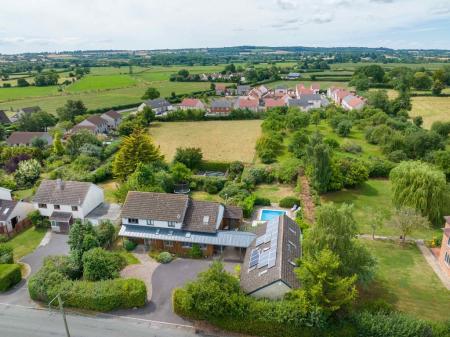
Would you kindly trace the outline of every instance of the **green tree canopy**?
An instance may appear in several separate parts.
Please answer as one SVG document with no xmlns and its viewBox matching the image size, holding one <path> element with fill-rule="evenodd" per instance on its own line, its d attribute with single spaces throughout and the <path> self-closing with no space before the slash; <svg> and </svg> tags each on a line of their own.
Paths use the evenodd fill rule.
<svg viewBox="0 0 450 337">
<path fill-rule="evenodd" d="M 156 88 L 150 87 L 145 91 L 145 92 L 143 96 L 142 95 L 142 99 L 155 99 L 160 97 L 160 93 Z"/>
<path fill-rule="evenodd" d="M 408 207 L 403 207 L 396 210 L 395 214 L 392 217 L 389 222 L 390 225 L 400 232 L 402 237 L 402 241 L 405 242 L 406 236 L 411 234 L 415 230 L 429 227 L 429 223 L 428 219 L 420 214 L 419 212 L 412 208 Z"/>
<path fill-rule="evenodd" d="M 431 165 L 420 161 L 403 162 L 393 169 L 390 174 L 390 179 L 392 183 L 393 199 L 393 203 L 397 208 L 406 207 L 410 207 L 416 210 L 429 219 L 431 223 L 437 226 L 442 224 L 443 209 L 448 196 L 448 189 L 446 183 L 446 178 L 443 172 Z"/>
<path fill-rule="evenodd" d="M 306 149 L 307 149 L 308 162 L 309 164 L 308 169 L 308 173 L 312 180 L 312 183 L 316 189 L 320 192 L 325 192 L 329 185 L 332 176 L 331 159 L 331 152 L 329 147 L 325 144 L 324 145 L 322 137 L 319 133 L 315 133 L 311 138 L 309 144 Z"/>
<path fill-rule="evenodd" d="M 61 122 L 62 121 L 74 121 L 75 117 L 80 115 L 84 115 L 87 113 L 87 109 L 84 104 L 81 100 L 68 100 L 64 106 L 57 109 L 57 114 Z"/>
<path fill-rule="evenodd" d="M 148 164 L 155 162 L 160 161 L 164 158 L 160 153 L 159 148 L 155 146 L 151 138 L 144 130 L 138 128 L 129 136 L 124 137 L 121 147 L 115 156 L 113 163 L 113 174 L 121 180 L 125 181 L 127 177 L 135 171 L 139 163 Z"/>
</svg>

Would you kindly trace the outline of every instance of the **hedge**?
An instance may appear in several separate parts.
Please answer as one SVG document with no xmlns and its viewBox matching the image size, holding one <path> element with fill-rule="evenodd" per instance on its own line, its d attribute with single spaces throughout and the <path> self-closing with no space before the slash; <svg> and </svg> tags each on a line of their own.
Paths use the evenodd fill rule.
<svg viewBox="0 0 450 337">
<path fill-rule="evenodd" d="M 290 196 L 289 196 L 280 200 L 279 205 L 280 207 L 287 208 L 291 208 L 295 205 L 300 206 L 300 201 L 298 198 Z"/>
<path fill-rule="evenodd" d="M 13 249 L 10 245 L 6 244 L 0 244 L 0 264 L 10 264 L 14 263 L 13 253 Z"/>
<path fill-rule="evenodd" d="M 20 265 L 16 264 L 0 264 L 0 292 L 6 291 L 7 290 L 21 281 L 21 270 Z"/>
<path fill-rule="evenodd" d="M 230 163 L 226 162 L 210 161 L 202 161 L 199 168 L 200 171 L 214 171 L 225 172 L 229 169 Z"/>
</svg>

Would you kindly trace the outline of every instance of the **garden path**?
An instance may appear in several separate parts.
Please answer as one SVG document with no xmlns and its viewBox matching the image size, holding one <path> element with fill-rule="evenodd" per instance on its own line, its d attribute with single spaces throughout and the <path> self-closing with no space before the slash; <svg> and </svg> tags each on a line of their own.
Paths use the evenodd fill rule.
<svg viewBox="0 0 450 337">
<path fill-rule="evenodd" d="M 305 218 L 308 222 L 312 224 L 314 221 L 314 213 L 315 207 L 311 194 L 311 192 L 308 178 L 304 174 L 303 172 L 300 172 L 299 177 L 299 183 L 301 191 L 300 194 L 300 198 L 303 209 L 303 214 Z"/>
</svg>

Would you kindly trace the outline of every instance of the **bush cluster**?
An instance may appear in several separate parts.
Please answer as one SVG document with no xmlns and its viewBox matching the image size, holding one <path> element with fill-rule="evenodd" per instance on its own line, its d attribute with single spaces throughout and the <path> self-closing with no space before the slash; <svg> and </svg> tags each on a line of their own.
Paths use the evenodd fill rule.
<svg viewBox="0 0 450 337">
<path fill-rule="evenodd" d="M 280 200 L 279 205 L 280 207 L 287 208 L 291 208 L 295 205 L 300 206 L 300 202 L 299 198 L 291 196 L 289 196 Z"/>
<path fill-rule="evenodd" d="M 164 264 L 170 263 L 173 259 L 172 255 L 168 252 L 160 252 L 156 257 L 157 262 Z"/>
<path fill-rule="evenodd" d="M 13 249 L 10 245 L 6 244 L 0 244 L 0 264 L 10 264 L 14 263 L 13 250 Z"/>
<path fill-rule="evenodd" d="M 7 290 L 21 281 L 21 270 L 20 265 L 16 264 L 0 264 L 0 292 L 6 291 Z"/>
</svg>

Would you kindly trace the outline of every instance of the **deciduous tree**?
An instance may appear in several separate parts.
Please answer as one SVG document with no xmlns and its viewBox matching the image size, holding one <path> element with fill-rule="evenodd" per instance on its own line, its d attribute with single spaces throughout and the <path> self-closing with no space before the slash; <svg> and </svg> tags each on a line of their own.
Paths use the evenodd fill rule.
<svg viewBox="0 0 450 337">
<path fill-rule="evenodd" d="M 402 242 L 404 243 L 406 239 L 406 236 L 411 234 L 415 230 L 423 228 L 429 228 L 429 222 L 427 218 L 422 216 L 421 214 L 414 209 L 409 207 L 403 207 L 398 209 L 390 220 L 389 224 L 401 233 Z"/>
</svg>

